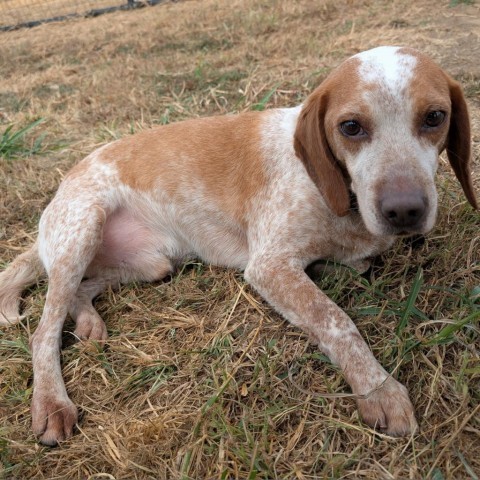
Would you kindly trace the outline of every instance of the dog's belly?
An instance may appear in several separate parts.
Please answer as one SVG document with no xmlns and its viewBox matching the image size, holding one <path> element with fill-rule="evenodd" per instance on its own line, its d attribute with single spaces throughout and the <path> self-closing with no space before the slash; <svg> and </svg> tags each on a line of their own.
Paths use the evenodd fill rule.
<svg viewBox="0 0 480 480">
<path fill-rule="evenodd" d="M 92 267 L 121 268 L 144 271 L 154 259 L 163 256 L 169 259 L 174 265 L 188 258 L 196 257 L 212 264 L 239 268 L 244 269 L 248 260 L 248 247 L 244 233 L 233 226 L 221 221 L 212 222 L 211 215 L 195 215 L 191 217 L 184 214 L 181 221 L 173 222 L 168 221 L 168 215 L 139 215 L 122 208 L 109 215 L 104 225 L 102 242 L 92 263 Z"/>
<path fill-rule="evenodd" d="M 188 243 L 191 249 L 190 254 L 200 258 L 209 263 L 214 265 L 245 269 L 249 259 L 248 244 L 245 232 L 231 224 L 206 221 L 203 215 L 185 229 L 188 236 Z"/>
<path fill-rule="evenodd" d="M 148 259 L 145 257 L 150 256 L 155 247 L 156 240 L 154 232 L 138 219 L 123 208 L 108 216 L 104 226 L 102 242 L 93 262 L 96 265 L 104 267 L 122 267 L 135 269 L 143 266 Z"/>
</svg>

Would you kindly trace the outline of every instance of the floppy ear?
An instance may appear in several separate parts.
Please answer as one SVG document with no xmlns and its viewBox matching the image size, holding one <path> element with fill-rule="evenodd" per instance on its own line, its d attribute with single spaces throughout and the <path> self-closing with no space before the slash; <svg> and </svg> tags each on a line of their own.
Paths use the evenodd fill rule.
<svg viewBox="0 0 480 480">
<path fill-rule="evenodd" d="M 475 195 L 470 171 L 471 163 L 471 147 L 470 124 L 466 102 L 460 85 L 455 81 L 449 78 L 449 86 L 452 110 L 446 148 L 449 161 L 462 187 L 466 197 L 473 208 L 478 209 L 478 204 Z"/>
<path fill-rule="evenodd" d="M 347 185 L 340 166 L 331 151 L 327 141 L 324 122 L 327 100 L 326 94 L 313 94 L 302 109 L 299 116 L 294 137 L 294 146 L 296 154 L 302 161 L 309 175 L 319 190 L 330 209 L 338 216 L 347 216 L 350 206 L 350 198 Z"/>
</svg>

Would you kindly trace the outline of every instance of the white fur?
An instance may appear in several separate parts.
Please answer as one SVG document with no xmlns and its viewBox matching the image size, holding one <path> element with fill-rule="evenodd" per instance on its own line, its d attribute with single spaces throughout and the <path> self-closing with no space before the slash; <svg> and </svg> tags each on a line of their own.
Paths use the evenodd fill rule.
<svg viewBox="0 0 480 480">
<path fill-rule="evenodd" d="M 403 92 L 408 86 L 410 80 L 414 74 L 414 69 L 417 63 L 416 57 L 405 53 L 400 53 L 400 47 L 384 46 L 372 49 L 358 54 L 353 57 L 360 59 L 361 63 L 359 72 L 363 80 L 368 83 L 373 83 L 391 94 L 395 95 L 399 92 Z M 368 95 L 367 91 L 364 95 Z"/>
</svg>

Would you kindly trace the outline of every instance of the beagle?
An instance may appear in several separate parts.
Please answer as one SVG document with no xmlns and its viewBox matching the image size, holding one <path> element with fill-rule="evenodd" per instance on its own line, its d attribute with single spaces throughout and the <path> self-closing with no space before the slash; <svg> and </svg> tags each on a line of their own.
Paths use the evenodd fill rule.
<svg viewBox="0 0 480 480">
<path fill-rule="evenodd" d="M 373 356 L 351 319 L 310 280 L 304 269 L 317 259 L 330 259 L 364 271 L 369 259 L 389 248 L 398 236 L 427 233 L 434 225 L 437 211 L 437 195 L 434 182 L 439 153 L 444 149 L 469 203 L 478 209 L 470 173 L 471 149 L 469 116 L 461 87 L 430 59 L 410 48 L 380 47 L 355 55 L 344 62 L 298 107 L 191 120 L 159 127 L 124 138 L 95 150 L 69 172 L 41 217 L 37 242 L 0 274 L 0 324 L 18 323 L 20 296 L 25 287 L 46 272 L 49 283 L 43 315 L 31 340 L 34 386 L 31 409 L 33 431 L 44 445 L 54 445 L 72 435 L 78 410 L 69 398 L 62 377 L 59 354 L 63 324 L 68 313 L 74 319 L 78 338 L 106 341 L 107 329 L 91 301 L 107 288 L 134 281 L 158 281 L 171 273 L 179 262 L 193 256 L 214 264 L 243 270 L 246 279 L 264 299 L 293 324 L 303 330 L 334 363 L 340 366 L 357 399 L 359 411 L 365 423 L 395 437 L 409 435 L 418 427 L 406 388 L 386 372 Z"/>
</svg>

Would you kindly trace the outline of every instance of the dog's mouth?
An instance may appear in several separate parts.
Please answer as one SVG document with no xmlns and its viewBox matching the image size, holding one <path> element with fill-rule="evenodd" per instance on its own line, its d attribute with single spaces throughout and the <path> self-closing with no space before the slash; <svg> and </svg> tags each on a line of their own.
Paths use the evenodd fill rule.
<svg viewBox="0 0 480 480">
<path fill-rule="evenodd" d="M 426 234 L 431 229 L 429 224 L 428 215 L 419 222 L 411 225 L 401 225 L 397 226 L 390 223 L 384 218 L 377 215 L 374 221 L 365 222 L 368 230 L 375 235 L 386 236 L 398 238 L 409 238 Z"/>
<path fill-rule="evenodd" d="M 385 225 L 385 228 L 389 235 L 401 238 L 407 238 L 426 234 L 428 230 L 426 227 L 426 223 L 427 222 L 423 221 L 415 225 L 408 227 L 403 226 L 401 227 L 396 227 L 389 224 Z"/>
</svg>

